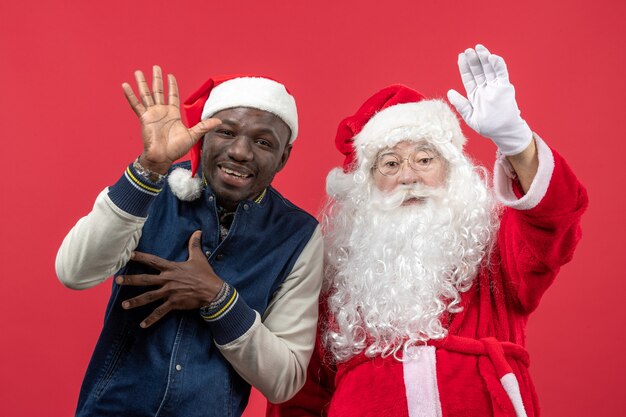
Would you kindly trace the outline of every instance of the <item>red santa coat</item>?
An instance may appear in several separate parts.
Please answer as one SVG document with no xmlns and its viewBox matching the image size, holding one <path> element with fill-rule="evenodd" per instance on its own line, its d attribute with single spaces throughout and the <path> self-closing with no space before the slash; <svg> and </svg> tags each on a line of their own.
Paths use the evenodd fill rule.
<svg viewBox="0 0 626 417">
<path fill-rule="evenodd" d="M 268 416 L 291 416 L 322 415 L 347 417 L 422 416 L 540 416 L 537 396 L 528 371 L 529 360 L 525 345 L 525 330 L 528 317 L 536 308 L 545 290 L 551 285 L 561 266 L 571 260 L 575 247 L 581 236 L 580 218 L 587 205 L 586 191 L 562 158 L 538 139 L 540 166 L 534 182 L 521 204 L 513 203 L 518 209 L 506 208 L 503 214 L 497 240 L 489 266 L 480 270 L 471 289 L 462 295 L 463 312 L 441 318 L 448 329 L 448 336 L 440 341 L 433 341 L 421 349 L 417 359 L 401 362 L 392 358 L 367 358 L 362 354 L 342 363 L 335 364 L 318 339 L 316 349 L 309 367 L 306 385 L 293 399 L 280 405 L 268 405 Z M 500 198 L 513 200 L 522 195 L 514 182 L 503 180 L 503 168 L 496 166 L 495 183 Z M 327 310 L 322 301 L 321 311 Z"/>
</svg>

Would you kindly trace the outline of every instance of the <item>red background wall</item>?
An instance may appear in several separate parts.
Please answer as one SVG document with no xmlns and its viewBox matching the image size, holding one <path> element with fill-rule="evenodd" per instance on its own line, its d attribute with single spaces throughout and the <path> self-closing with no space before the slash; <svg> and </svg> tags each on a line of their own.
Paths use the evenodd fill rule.
<svg viewBox="0 0 626 417">
<path fill-rule="evenodd" d="M 624 170 L 625 25 L 626 7 L 623 1 L 534 0 L 515 2 L 477 0 L 458 5 L 438 0 L 407 1 L 281 2 L 118 0 L 99 2 L 21 0 L 0 4 L 0 141 L 4 171 L 0 178 L 0 265 L 0 416 L 68 416 L 73 412 L 82 377 L 101 326 L 109 285 L 80 292 L 64 289 L 56 279 L 53 266 L 57 248 L 70 227 L 89 210 L 100 189 L 116 180 L 127 163 L 142 151 L 138 123 L 124 99 L 120 83 L 132 80 L 135 68 L 148 72 L 155 62 L 178 77 L 182 96 L 186 96 L 210 75 L 238 72 L 258 72 L 283 80 L 298 99 L 302 130 L 289 164 L 276 180 L 277 188 L 302 207 L 316 214 L 323 195 L 325 174 L 342 160 L 332 144 L 337 121 L 354 110 L 373 91 L 393 82 L 407 83 L 429 96 L 444 96 L 448 88 L 462 88 L 456 66 L 456 54 L 479 41 L 506 58 L 525 119 L 547 142 L 563 153 L 590 191 L 591 204 L 584 220 L 584 238 L 573 261 L 565 267 L 528 325 L 528 345 L 532 359 L 531 367 L 545 416 L 626 416 L 623 394 L 625 378 L 624 297 Z M 482 163 L 492 165 L 494 145 L 468 131 L 470 152 Z M 262 416 L 264 400 L 255 393 L 246 416 Z"/>
</svg>

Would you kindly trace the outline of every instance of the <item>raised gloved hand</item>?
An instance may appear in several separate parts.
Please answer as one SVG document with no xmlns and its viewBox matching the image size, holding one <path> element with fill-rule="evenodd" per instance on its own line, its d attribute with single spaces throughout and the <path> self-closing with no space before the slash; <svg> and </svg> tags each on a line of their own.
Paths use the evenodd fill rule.
<svg viewBox="0 0 626 417">
<path fill-rule="evenodd" d="M 515 91 L 513 86 L 510 82 L 506 65 L 502 58 L 489 52 L 483 45 L 477 45 L 475 49 L 468 49 L 463 53 L 459 54 L 458 63 L 467 98 L 454 90 L 448 90 L 448 99 L 469 126 L 481 135 L 491 139 L 499 149 L 502 154 L 509 156 L 520 153 L 528 146 L 532 139 L 532 132 L 526 122 L 521 118 L 520 111 L 515 99 Z"/>
</svg>

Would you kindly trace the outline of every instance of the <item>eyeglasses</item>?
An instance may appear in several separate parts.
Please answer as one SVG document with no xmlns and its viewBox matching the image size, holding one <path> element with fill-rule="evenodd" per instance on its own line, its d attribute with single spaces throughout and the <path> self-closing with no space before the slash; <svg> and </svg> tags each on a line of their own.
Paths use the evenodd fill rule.
<svg viewBox="0 0 626 417">
<path fill-rule="evenodd" d="M 405 160 L 412 170 L 418 172 L 425 172 L 430 169 L 432 161 L 438 157 L 431 152 L 417 149 L 406 158 L 402 158 L 397 154 L 390 152 L 379 155 L 376 160 L 374 167 L 384 176 L 395 176 L 399 171 Z"/>
</svg>

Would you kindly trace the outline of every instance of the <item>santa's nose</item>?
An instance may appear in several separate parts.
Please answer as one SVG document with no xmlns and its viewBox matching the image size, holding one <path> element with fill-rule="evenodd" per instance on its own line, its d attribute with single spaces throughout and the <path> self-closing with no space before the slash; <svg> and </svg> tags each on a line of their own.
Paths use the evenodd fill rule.
<svg viewBox="0 0 626 417">
<path fill-rule="evenodd" d="M 402 164 L 398 173 L 399 177 L 399 182 L 402 184 L 415 184 L 421 180 L 420 174 L 409 166 L 408 161 L 404 160 Z"/>
</svg>

